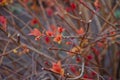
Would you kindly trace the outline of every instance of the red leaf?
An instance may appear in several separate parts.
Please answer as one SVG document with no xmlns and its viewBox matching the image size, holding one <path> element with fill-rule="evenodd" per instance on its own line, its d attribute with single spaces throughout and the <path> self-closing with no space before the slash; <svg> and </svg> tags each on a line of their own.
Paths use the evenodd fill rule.
<svg viewBox="0 0 120 80">
<path fill-rule="evenodd" d="M 58 34 L 54 39 L 53 41 L 58 42 L 56 43 L 60 44 L 62 40 L 62 35 L 60 34 Z"/>
<path fill-rule="evenodd" d="M 36 28 L 35 28 L 27 35 L 31 35 L 36 37 L 35 40 L 39 40 L 41 35 L 42 35 L 40 31 Z"/>
<path fill-rule="evenodd" d="M 76 32 L 80 35 L 83 35 L 85 32 L 83 28 L 82 27 Z"/>
<path fill-rule="evenodd" d="M 34 28 L 31 32 L 31 33 L 28 34 L 30 35 L 37 36 L 41 36 L 41 32 L 36 28 Z"/>
<path fill-rule="evenodd" d="M 93 59 L 92 55 L 88 55 L 87 58 L 88 60 L 92 60 Z"/>
<path fill-rule="evenodd" d="M 6 31 L 7 25 L 7 21 L 5 17 L 4 16 L 0 16 L 0 24 L 2 25 L 2 29 L 5 31 Z"/>
<path fill-rule="evenodd" d="M 52 37 L 54 33 L 50 31 L 46 31 L 46 35 L 51 37 L 51 35 Z"/>
<path fill-rule="evenodd" d="M 50 39 L 47 35 L 45 38 L 46 43 L 49 44 L 50 43 Z"/>
<path fill-rule="evenodd" d="M 63 27 L 58 27 L 58 32 L 61 33 L 65 30 Z"/>
<path fill-rule="evenodd" d="M 75 66 L 70 66 L 70 70 L 74 73 L 76 73 L 76 69 Z"/>
<path fill-rule="evenodd" d="M 93 47 L 91 48 L 93 52 L 97 55 L 101 54 L 100 53 L 96 48 Z"/>
<path fill-rule="evenodd" d="M 71 3 L 70 5 L 72 10 L 75 10 L 76 8 L 76 4 L 75 3 Z"/>
<path fill-rule="evenodd" d="M 67 44 L 65 45 L 71 45 L 73 43 L 69 41 L 65 43 Z"/>
<path fill-rule="evenodd" d="M 76 57 L 76 62 L 80 63 L 79 62 L 81 61 L 80 57 Z"/>
<path fill-rule="evenodd" d="M 66 7 L 66 11 L 69 12 L 71 12 L 71 8 L 70 7 Z"/>
<path fill-rule="evenodd" d="M 64 69 L 62 68 L 61 63 L 59 60 L 57 63 L 53 63 L 51 70 L 52 71 L 56 73 L 61 74 L 63 77 L 64 73 Z"/>
<path fill-rule="evenodd" d="M 31 25 L 34 26 L 36 24 L 38 24 L 38 20 L 35 18 L 31 20 Z"/>
<path fill-rule="evenodd" d="M 88 78 L 88 75 L 86 74 L 85 73 L 83 77 L 85 78 Z"/>
<path fill-rule="evenodd" d="M 95 72 L 91 72 L 91 75 L 94 76 L 97 74 Z"/>
<path fill-rule="evenodd" d="M 52 16 L 53 14 L 53 10 L 51 8 L 47 8 L 46 11 L 48 16 Z"/>
<path fill-rule="evenodd" d="M 50 25 L 50 27 L 53 33 L 55 33 L 57 29 L 55 25 Z"/>
</svg>

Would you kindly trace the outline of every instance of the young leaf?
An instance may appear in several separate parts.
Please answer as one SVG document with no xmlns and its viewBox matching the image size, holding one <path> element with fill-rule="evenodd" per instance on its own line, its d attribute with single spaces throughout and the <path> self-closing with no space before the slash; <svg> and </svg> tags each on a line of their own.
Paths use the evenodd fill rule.
<svg viewBox="0 0 120 80">
<path fill-rule="evenodd" d="M 61 62 L 59 60 L 57 63 L 53 63 L 51 70 L 52 71 L 61 75 L 64 76 L 64 70 L 61 65 Z"/>
</svg>

